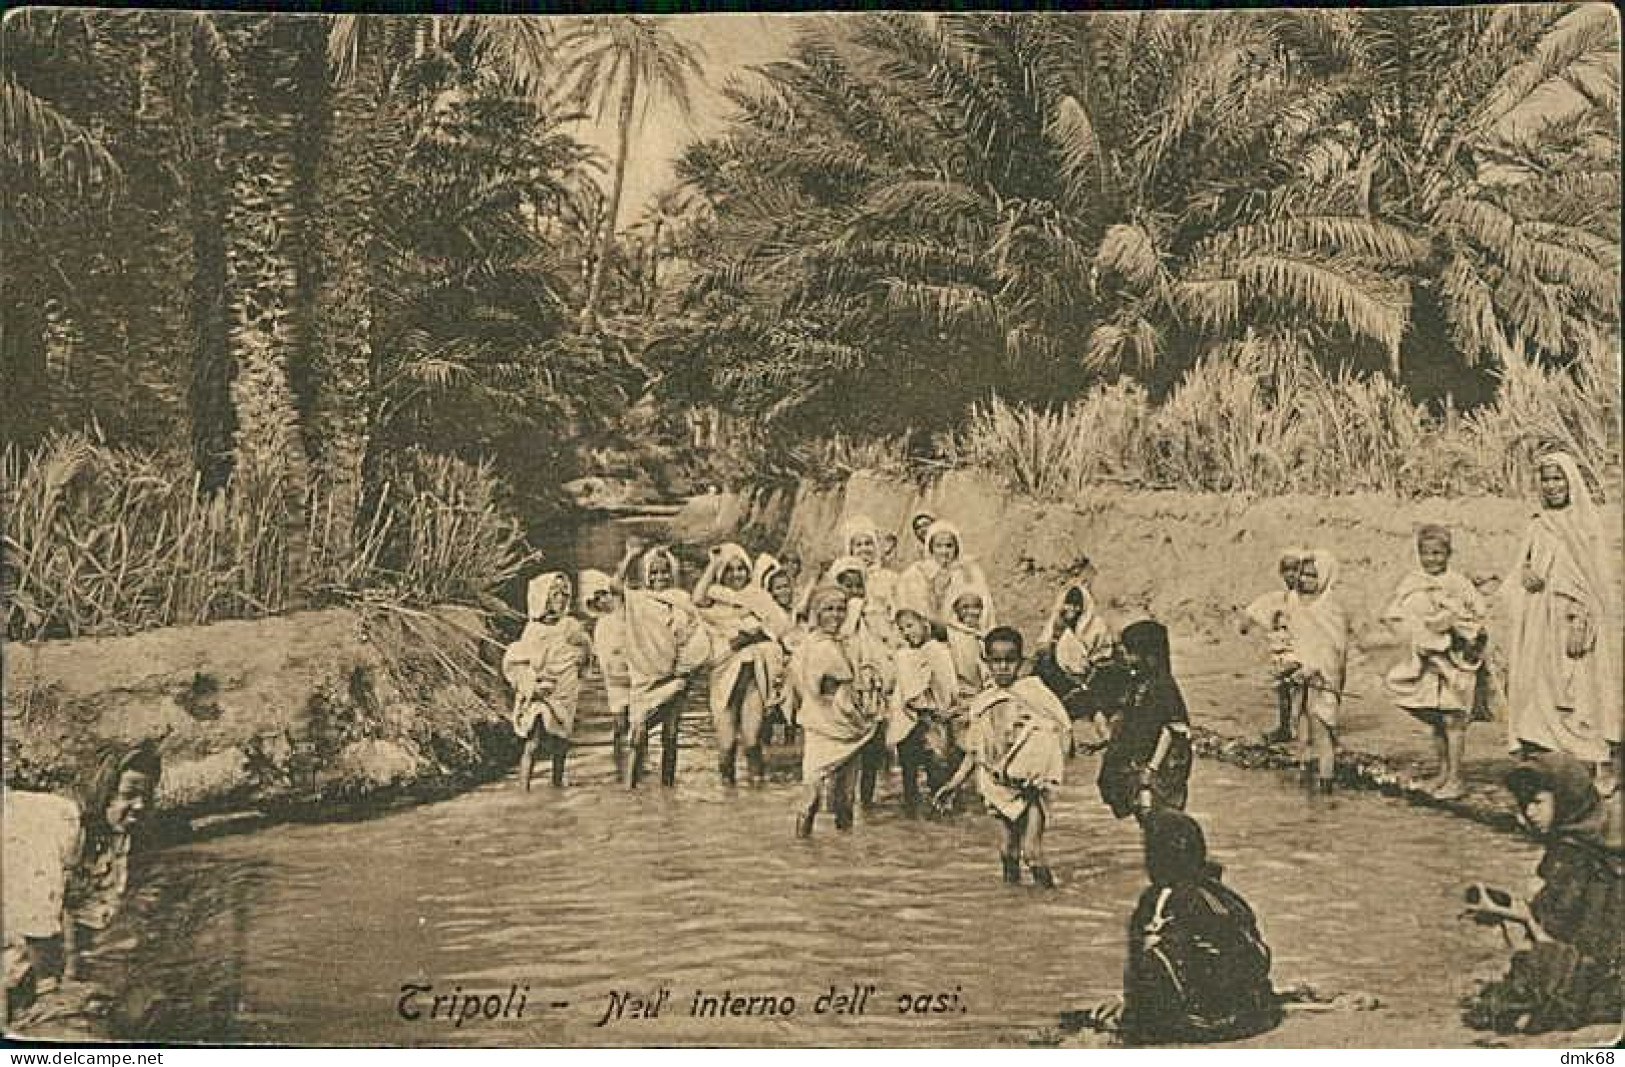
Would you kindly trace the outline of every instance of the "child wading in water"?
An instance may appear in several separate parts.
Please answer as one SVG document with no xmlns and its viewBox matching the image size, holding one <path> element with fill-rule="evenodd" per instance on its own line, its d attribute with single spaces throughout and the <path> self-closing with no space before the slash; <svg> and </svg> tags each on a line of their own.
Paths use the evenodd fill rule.
<svg viewBox="0 0 1625 1067">
<path fill-rule="evenodd" d="M 1134 675 L 1122 712 L 1115 720 L 1097 780 L 1102 798 L 1119 819 L 1132 813 L 1141 818 L 1153 808 L 1184 810 L 1192 761 L 1187 709 L 1172 673 L 1167 628 L 1149 619 L 1128 625 L 1121 635 L 1122 646 Z"/>
<path fill-rule="evenodd" d="M 1336 732 L 1345 683 L 1349 636 L 1349 618 L 1333 591 L 1337 568 L 1335 559 L 1328 551 L 1314 550 L 1300 562 L 1297 581 L 1297 596 L 1287 609 L 1287 624 L 1291 634 L 1292 656 L 1300 668 L 1292 675 L 1295 701 L 1301 721 L 1300 733 L 1304 740 L 1306 778 L 1313 767 L 1314 781 L 1321 793 L 1330 794 L 1335 774 Z"/>
<path fill-rule="evenodd" d="M 538 752 L 551 757 L 553 786 L 563 786 L 565 762 L 577 709 L 581 670 L 591 653 L 588 638 L 580 622 L 568 614 L 571 602 L 570 579 L 558 572 L 547 572 L 532 580 L 527 589 L 528 622 L 519 639 L 506 650 L 502 672 L 516 691 L 512 719 L 516 734 L 524 740 L 518 771 L 521 786 L 528 792 L 533 764 Z"/>
<path fill-rule="evenodd" d="M 607 707 L 612 719 L 613 755 L 618 777 L 623 774 L 627 742 L 630 732 L 631 681 L 626 649 L 627 637 L 622 594 L 611 576 L 600 570 L 586 568 L 578 574 L 578 590 L 583 611 L 595 620 L 590 643 L 605 686 Z"/>
<path fill-rule="evenodd" d="M 1037 677 L 1017 678 L 1024 657 L 1021 633 L 1009 627 L 997 627 L 984 638 L 985 657 L 993 685 L 972 701 L 965 755 L 953 776 L 936 794 L 937 803 L 944 806 L 974 769 L 980 794 L 1001 828 L 1000 856 L 1006 883 L 1019 883 L 1022 859 L 1028 863 L 1035 885 L 1053 889 L 1055 882 L 1042 850 L 1049 795 L 1062 784 L 1070 720 L 1062 704 Z"/>
<path fill-rule="evenodd" d="M 1483 600 L 1469 580 L 1448 568 L 1452 549 L 1449 530 L 1441 526 L 1425 525 L 1416 533 L 1419 569 L 1402 580 L 1382 617 L 1407 641 L 1408 655 L 1385 675 L 1385 684 L 1398 706 L 1432 727 L 1439 759 L 1438 773 L 1422 787 L 1441 799 L 1454 799 L 1463 793 L 1461 774 L 1466 730 L 1477 693 L 1485 641 Z"/>
<path fill-rule="evenodd" d="M 1293 680 L 1299 666 L 1293 656 L 1290 629 L 1287 624 L 1289 609 L 1296 599 L 1296 586 L 1301 563 L 1307 554 L 1306 550 L 1289 548 L 1282 551 L 1278 568 L 1285 589 L 1262 594 L 1245 608 L 1240 628 L 1244 635 L 1256 627 L 1265 633 L 1270 655 L 1270 673 L 1277 699 L 1278 723 L 1275 729 L 1264 734 L 1266 743 L 1284 743 L 1292 740 L 1294 719 L 1296 715 L 1296 691 Z"/>
<path fill-rule="evenodd" d="M 896 746 L 902 773 L 903 804 L 910 813 L 916 808 L 919 795 L 918 777 L 924 769 L 929 793 L 941 786 L 951 759 L 953 710 L 957 694 L 957 681 L 951 653 L 944 642 L 932 640 L 929 620 L 912 608 L 899 608 L 895 615 L 896 626 L 906 644 L 895 652 L 896 680 L 885 743 Z"/>
<path fill-rule="evenodd" d="M 796 823 L 797 837 L 809 837 L 826 791 L 829 795 L 838 830 L 852 827 L 856 771 L 864 752 L 883 725 L 873 706 L 859 700 L 855 687 L 859 676 L 842 636 L 848 608 L 848 594 L 838 589 L 826 587 L 815 590 L 809 602 L 814 628 L 791 657 L 790 674 L 799 698 L 798 719 L 803 731 L 803 800 Z"/>
</svg>

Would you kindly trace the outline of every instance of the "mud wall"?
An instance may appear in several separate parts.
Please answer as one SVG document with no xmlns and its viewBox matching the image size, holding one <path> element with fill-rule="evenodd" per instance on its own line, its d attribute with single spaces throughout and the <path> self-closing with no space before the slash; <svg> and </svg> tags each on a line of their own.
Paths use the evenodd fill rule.
<svg viewBox="0 0 1625 1067">
<path fill-rule="evenodd" d="M 479 615 L 458 608 L 419 612 L 382 607 L 304 612 L 268 619 L 162 629 L 123 637 L 8 644 L 5 650 L 4 709 L 5 779 L 8 787 L 62 789 L 80 776 L 100 742 L 158 737 L 165 764 L 158 805 L 166 816 L 194 817 L 240 810 L 316 809 L 341 801 L 366 799 L 394 790 L 477 778 L 510 759 L 511 733 L 501 722 L 502 698 Z"/>
</svg>

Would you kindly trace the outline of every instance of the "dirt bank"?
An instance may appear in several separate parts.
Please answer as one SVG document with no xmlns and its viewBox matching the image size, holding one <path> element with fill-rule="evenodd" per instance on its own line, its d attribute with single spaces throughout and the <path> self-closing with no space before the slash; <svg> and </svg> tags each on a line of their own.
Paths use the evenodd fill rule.
<svg viewBox="0 0 1625 1067">
<path fill-rule="evenodd" d="M 1176 640 L 1177 668 L 1208 754 L 1255 765 L 1285 766 L 1291 755 L 1256 740 L 1272 722 L 1271 696 L 1264 683 L 1260 646 L 1236 630 L 1240 607 L 1275 585 L 1278 552 L 1289 543 L 1329 549 L 1340 559 L 1339 588 L 1355 614 L 1356 634 L 1345 714 L 1343 780 L 1411 796 L 1417 803 L 1438 803 L 1405 787 L 1430 761 L 1430 741 L 1422 726 L 1386 701 L 1380 676 L 1399 654 L 1391 636 L 1375 620 L 1394 587 L 1414 563 L 1414 529 L 1423 522 L 1441 522 L 1454 530 L 1454 566 L 1491 592 L 1515 557 L 1530 506 L 1502 498 L 1403 500 L 1373 495 L 1252 499 L 1238 496 L 1104 489 L 1069 506 L 1043 504 L 1015 495 L 981 472 L 951 472 L 928 488 L 859 473 L 837 489 L 761 492 L 739 504 L 719 503 L 711 509 L 720 521 L 739 513 L 735 527 L 764 545 L 786 541 L 811 561 L 831 560 L 841 519 L 860 512 L 899 537 L 893 564 L 900 568 L 917 557 L 907 518 L 921 508 L 956 522 L 993 583 L 999 619 L 1035 636 L 1057 589 L 1086 555 L 1099 570 L 1093 587 L 1118 625 L 1149 614 L 1168 624 Z M 1506 767 L 1504 724 L 1477 724 L 1469 734 L 1469 793 L 1446 806 L 1496 825 L 1507 825 L 1498 780 Z M 1506 631 L 1499 603 L 1490 622 L 1492 634 Z"/>
<path fill-rule="evenodd" d="M 4 768 L 7 787 L 59 790 L 79 776 L 99 741 L 160 737 L 165 764 L 158 803 L 171 829 L 217 825 L 228 812 L 255 817 L 316 813 L 347 801 L 374 800 L 393 792 L 441 787 L 474 779 L 508 759 L 512 741 L 492 710 L 502 707 L 498 679 L 480 659 L 485 635 L 479 615 L 453 607 L 424 612 L 370 607 L 306 612 L 268 619 L 160 629 L 126 637 L 10 644 L 6 647 Z"/>
</svg>

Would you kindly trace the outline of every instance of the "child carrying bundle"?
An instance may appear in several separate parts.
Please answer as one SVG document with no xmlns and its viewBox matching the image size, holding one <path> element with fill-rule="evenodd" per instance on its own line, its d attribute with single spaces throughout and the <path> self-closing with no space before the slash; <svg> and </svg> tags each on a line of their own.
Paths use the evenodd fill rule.
<svg viewBox="0 0 1625 1067">
<path fill-rule="evenodd" d="M 1450 531 L 1440 525 L 1423 525 L 1416 534 L 1419 569 L 1404 577 L 1383 613 L 1382 620 L 1397 630 L 1405 641 L 1407 656 L 1386 673 L 1385 685 L 1398 706 L 1432 728 L 1440 763 L 1437 774 L 1422 787 L 1440 799 L 1453 799 L 1463 794 L 1461 775 L 1466 731 L 1484 668 L 1486 606 L 1471 582 L 1449 567 L 1452 550 Z"/>
<path fill-rule="evenodd" d="M 979 792 L 1001 828 L 1000 856 L 1006 883 L 1019 883 L 1022 860 L 1028 864 L 1035 885 L 1054 889 L 1055 883 L 1042 847 L 1050 797 L 1063 782 L 1070 721 L 1064 708 L 1046 686 L 1035 677 L 1017 678 L 1024 658 L 1022 634 L 1010 627 L 997 627 L 988 634 L 983 645 L 992 685 L 972 700 L 965 755 L 953 776 L 936 794 L 938 805 L 947 804 L 955 790 L 975 771 Z"/>
<path fill-rule="evenodd" d="M 547 572 L 533 579 L 526 590 L 529 620 L 519 639 L 506 649 L 502 671 L 516 692 L 511 720 L 516 734 L 524 740 L 518 771 L 521 787 L 529 792 L 533 762 L 539 752 L 551 758 L 553 786 L 563 786 L 565 763 L 576 714 L 580 685 L 580 671 L 590 655 L 588 639 L 580 623 L 569 614 L 572 592 L 569 579 L 560 572 Z"/>
</svg>

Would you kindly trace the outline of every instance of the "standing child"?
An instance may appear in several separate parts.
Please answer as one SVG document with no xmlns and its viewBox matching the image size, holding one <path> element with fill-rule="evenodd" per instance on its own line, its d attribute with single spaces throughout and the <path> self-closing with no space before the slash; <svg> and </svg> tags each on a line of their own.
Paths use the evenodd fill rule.
<svg viewBox="0 0 1625 1067">
<path fill-rule="evenodd" d="M 783 650 L 767 632 L 764 618 L 779 610 L 767 592 L 752 582 L 752 562 L 742 547 L 728 543 L 712 547 L 708 565 L 695 586 L 693 601 L 711 633 L 713 657 L 709 678 L 709 697 L 719 758 L 719 774 L 725 785 L 735 785 L 737 755 L 743 751 L 750 779 L 759 784 L 765 777 L 761 740 L 764 715 L 784 667 Z"/>
<path fill-rule="evenodd" d="M 647 758 L 651 729 L 658 725 L 661 736 L 661 782 L 667 787 L 675 784 L 682 705 L 692 675 L 709 662 L 711 655 L 709 635 L 686 592 L 675 585 L 676 560 L 661 546 L 644 550 L 640 540 L 628 539 L 625 555 L 617 572 L 622 592 L 629 682 L 629 757 L 625 771 L 628 788 L 637 788 Z M 636 563 L 642 587 L 628 588 L 624 579 Z"/>
<path fill-rule="evenodd" d="M 1046 686 L 1035 677 L 1017 678 L 1024 657 L 1021 633 L 1009 627 L 997 627 L 988 634 L 983 645 L 992 685 L 972 702 L 965 756 L 951 779 L 937 792 L 937 802 L 944 805 L 974 769 L 980 794 L 1001 827 L 1000 856 L 1006 883 L 1019 883 L 1022 859 L 1028 863 L 1035 885 L 1052 889 L 1055 884 L 1042 847 L 1050 795 L 1062 784 L 1070 722 L 1064 708 Z"/>
<path fill-rule="evenodd" d="M 794 617 L 795 588 L 793 578 L 786 567 L 771 555 L 764 553 L 758 555 L 753 570 L 753 584 L 766 594 L 763 621 L 766 631 L 779 645 L 786 663 L 804 635 Z M 769 733 L 773 724 L 782 724 L 785 741 L 790 740 L 794 732 L 794 687 L 790 685 L 786 672 L 782 670 L 775 675 L 775 683 L 764 717 L 764 742 L 770 740 Z"/>
<path fill-rule="evenodd" d="M 804 795 L 796 826 L 797 837 L 809 837 L 826 792 L 839 830 L 851 828 L 855 777 L 863 753 L 883 725 L 873 708 L 858 699 L 856 688 L 858 672 L 842 637 L 849 596 L 841 590 L 824 586 L 813 593 L 809 604 L 814 627 L 792 657 L 790 672 L 799 697 L 799 719 L 804 738 L 802 775 Z"/>
<path fill-rule="evenodd" d="M 986 632 L 983 622 L 983 598 L 978 590 L 966 589 L 955 594 L 951 607 L 951 619 L 942 629 L 954 667 L 957 682 L 956 713 L 953 720 L 952 743 L 963 749 L 969 725 L 968 709 L 970 702 L 990 684 L 987 666 L 983 658 L 983 639 Z"/>
<path fill-rule="evenodd" d="M 1292 740 L 1294 719 L 1296 715 L 1294 676 L 1298 666 L 1292 651 L 1290 630 L 1286 622 L 1290 607 L 1295 601 L 1299 567 L 1308 552 L 1297 548 L 1289 548 L 1282 551 L 1278 566 L 1284 589 L 1261 595 L 1245 608 L 1240 628 L 1244 635 L 1256 627 L 1265 633 L 1270 657 L 1270 674 L 1277 698 L 1278 726 L 1263 736 L 1267 744 L 1285 743 Z"/>
<path fill-rule="evenodd" d="M 1432 728 L 1440 767 L 1436 774 L 1423 788 L 1441 799 L 1455 799 L 1463 793 L 1461 773 L 1466 731 L 1483 665 L 1485 604 L 1473 584 L 1459 573 L 1448 569 L 1452 551 L 1450 531 L 1443 526 L 1423 525 L 1417 532 L 1418 570 L 1403 578 L 1383 615 L 1383 621 L 1394 627 L 1406 641 L 1408 656 L 1386 673 L 1385 684 L 1399 706 Z"/>
<path fill-rule="evenodd" d="M 613 755 L 618 776 L 623 773 L 626 743 L 630 733 L 631 682 L 626 650 L 626 619 L 622 610 L 623 596 L 609 574 L 595 569 L 584 569 L 578 576 L 578 589 L 584 612 L 594 620 L 591 644 L 605 687 L 607 708 L 612 718 Z"/>
<path fill-rule="evenodd" d="M 855 695 L 866 714 L 879 720 L 886 716 L 891 692 L 895 682 L 893 656 L 896 639 L 892 620 L 869 594 L 868 580 L 871 572 L 859 557 L 840 557 L 830 565 L 830 577 L 848 597 L 843 637 L 857 673 Z M 887 749 L 882 735 L 876 734 L 862 758 L 859 785 L 859 800 L 866 809 L 873 803 L 877 780 L 887 761 Z"/>
<path fill-rule="evenodd" d="M 532 767 L 538 751 L 551 757 L 553 786 L 563 786 L 565 762 L 577 708 L 581 670 L 590 655 L 588 639 L 581 624 L 568 614 L 571 602 L 571 586 L 568 578 L 560 572 L 547 572 L 533 579 L 527 589 L 528 622 L 519 639 L 505 651 L 503 673 L 516 690 L 512 721 L 516 734 L 524 740 L 518 771 L 521 787 L 529 792 Z"/>
<path fill-rule="evenodd" d="M 1335 593 L 1336 559 L 1325 550 L 1314 550 L 1301 559 L 1297 580 L 1297 595 L 1287 612 L 1293 655 L 1299 667 L 1294 676 L 1294 697 L 1302 725 L 1299 732 L 1305 741 L 1306 777 L 1310 766 L 1314 767 L 1314 781 L 1321 793 L 1330 794 L 1335 774 L 1336 732 L 1346 676 L 1349 637 L 1349 617 Z"/>
<path fill-rule="evenodd" d="M 1151 809 L 1185 809 L 1192 761 L 1187 708 L 1171 670 L 1171 658 L 1166 627 L 1152 620 L 1142 620 L 1128 626 L 1122 633 L 1122 646 L 1133 676 L 1125 706 L 1113 725 L 1098 777 L 1099 793 L 1118 819 L 1133 814 L 1142 819 Z"/>
<path fill-rule="evenodd" d="M 920 771 L 925 770 L 928 793 L 940 788 L 949 764 L 952 732 L 951 718 L 957 694 L 957 680 L 951 654 L 944 642 L 932 640 L 929 621 L 910 607 L 896 610 L 896 625 L 906 644 L 895 651 L 895 685 L 885 742 L 897 748 L 902 775 L 904 809 L 912 813 L 918 804 Z"/>
</svg>

